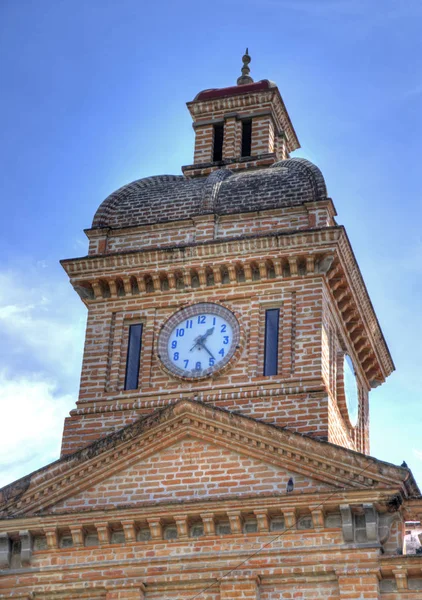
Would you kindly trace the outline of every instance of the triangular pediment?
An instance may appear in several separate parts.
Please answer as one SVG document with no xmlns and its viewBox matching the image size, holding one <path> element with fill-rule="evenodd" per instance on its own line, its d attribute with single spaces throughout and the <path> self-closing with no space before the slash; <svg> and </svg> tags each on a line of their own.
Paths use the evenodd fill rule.
<svg viewBox="0 0 422 600">
<path fill-rule="evenodd" d="M 183 400 L 139 420 L 133 424 L 0 490 L 0 514 L 12 516 L 61 511 L 89 509 L 111 504 L 115 506 L 132 503 L 176 501 L 260 494 L 285 494 L 288 480 L 292 477 L 295 485 L 293 495 L 328 490 L 354 490 L 381 487 L 387 488 L 409 486 L 408 471 L 340 447 L 314 439 L 228 411 L 208 406 L 200 402 Z"/>
<path fill-rule="evenodd" d="M 176 435 L 176 442 L 165 445 L 155 453 L 146 457 L 131 461 L 129 465 L 77 494 L 54 505 L 53 512 L 76 511 L 84 510 L 88 505 L 90 509 L 103 509 L 125 506 L 129 503 L 139 505 L 147 503 L 162 503 L 199 500 L 204 500 L 217 497 L 236 498 L 259 494 L 286 493 L 289 480 L 297 493 L 335 489 L 331 485 L 255 457 L 248 453 L 225 447 L 202 438 L 182 428 L 182 437 Z"/>
</svg>

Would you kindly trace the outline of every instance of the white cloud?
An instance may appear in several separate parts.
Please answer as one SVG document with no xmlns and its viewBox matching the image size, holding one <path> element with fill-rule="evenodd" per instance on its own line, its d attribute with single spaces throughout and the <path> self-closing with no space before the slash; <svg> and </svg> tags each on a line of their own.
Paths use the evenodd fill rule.
<svg viewBox="0 0 422 600">
<path fill-rule="evenodd" d="M 2 367 L 0 374 L 0 401 L 2 432 L 0 444 L 0 486 L 7 484 L 58 458 L 59 454 L 64 419 L 75 406 L 78 388 L 84 336 L 86 310 L 62 274 L 50 269 L 42 260 L 35 265 L 0 272 L 0 338 L 5 341 L 0 348 Z"/>
<path fill-rule="evenodd" d="M 69 285 L 63 279 L 57 280 L 49 278 L 48 267 L 38 264 L 32 273 L 34 281 L 31 286 L 31 274 L 14 271 L 0 273 L 0 334 L 7 335 L 10 345 L 10 353 L 27 354 L 29 365 L 36 363 L 37 368 L 51 374 L 57 373 L 62 386 L 69 379 L 73 381 L 79 374 L 81 359 L 86 311 Z M 41 271 L 39 278 L 34 276 Z"/>
<path fill-rule="evenodd" d="M 38 377 L 11 377 L 3 370 L 0 374 L 0 402 L 2 416 L 1 420 L 2 424 L 0 461 L 0 487 L 9 483 L 58 458 L 60 453 L 60 445 L 64 419 L 74 405 L 76 398 L 69 394 L 62 395 L 58 394 L 56 384 Z"/>
</svg>

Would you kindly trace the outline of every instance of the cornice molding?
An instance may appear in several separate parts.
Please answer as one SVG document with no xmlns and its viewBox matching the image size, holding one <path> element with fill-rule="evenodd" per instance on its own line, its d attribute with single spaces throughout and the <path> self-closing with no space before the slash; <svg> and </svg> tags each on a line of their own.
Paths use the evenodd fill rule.
<svg viewBox="0 0 422 600">
<path fill-rule="evenodd" d="M 138 462 L 187 437 L 195 437 L 295 472 L 341 489 L 351 489 L 385 487 L 397 487 L 407 496 L 406 483 L 408 471 L 333 445 L 325 443 L 240 415 L 235 415 L 225 410 L 209 407 L 199 402 L 185 400 L 169 406 L 109 436 L 74 454 L 64 458 L 34 474 L 33 486 L 29 478 L 27 490 L 22 491 L 19 487 L 19 481 L 1 490 L 3 498 L 2 514 L 9 517 L 31 512 L 44 511 L 50 506 L 79 493 L 134 463 Z M 17 486 L 17 498 L 13 493 L 13 485 Z"/>
<path fill-rule="evenodd" d="M 329 227 L 323 228 L 284 232 L 279 232 L 270 235 L 264 234 L 250 236 L 242 236 L 163 248 L 157 247 L 140 250 L 133 250 L 110 254 L 100 255 L 88 255 L 80 258 L 66 259 L 60 261 L 69 277 L 77 277 L 125 268 L 145 267 L 149 265 L 154 265 L 159 268 L 171 263 L 174 266 L 186 264 L 186 259 L 195 260 L 212 259 L 216 257 L 235 258 L 241 258 L 241 253 L 257 252 L 282 249 L 303 248 L 307 245 L 308 253 L 315 253 L 314 249 L 320 246 L 337 242 L 342 234 L 343 227 Z M 308 248 L 312 247 L 312 251 Z"/>
</svg>

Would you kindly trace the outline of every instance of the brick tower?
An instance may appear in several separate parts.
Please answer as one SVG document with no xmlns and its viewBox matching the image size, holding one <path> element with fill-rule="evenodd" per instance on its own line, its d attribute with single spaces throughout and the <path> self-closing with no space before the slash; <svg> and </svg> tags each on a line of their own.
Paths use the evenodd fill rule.
<svg viewBox="0 0 422 600">
<path fill-rule="evenodd" d="M 88 256 L 62 261 L 71 283 L 89 310 L 79 398 L 63 429 L 62 459 L 0 490 L 0 597 L 76 598 L 169 600 L 308 599 L 342 600 L 356 598 L 394 600 L 402 589 L 420 589 L 422 558 L 401 556 L 404 519 L 422 517 L 422 502 L 411 471 L 369 457 L 369 390 L 383 383 L 394 367 L 344 228 L 335 222 L 336 212 L 320 170 L 307 160 L 289 157 L 300 145 L 278 88 L 271 80 L 252 81 L 249 70 L 250 55 L 246 52 L 237 86 L 202 91 L 188 105 L 195 132 L 194 163 L 182 168 L 183 175 L 149 177 L 123 186 L 100 204 L 90 229 Z"/>
</svg>

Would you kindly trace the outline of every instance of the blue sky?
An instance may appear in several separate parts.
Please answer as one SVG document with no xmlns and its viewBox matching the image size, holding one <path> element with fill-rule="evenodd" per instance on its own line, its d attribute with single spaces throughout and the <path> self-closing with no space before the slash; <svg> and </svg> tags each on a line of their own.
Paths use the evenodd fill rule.
<svg viewBox="0 0 422 600">
<path fill-rule="evenodd" d="M 397 369 L 385 385 L 371 393 L 371 455 L 399 464 L 405 459 L 422 486 L 421 348 L 422 326 L 420 315 L 422 262 L 421 210 L 422 86 L 420 29 L 422 6 L 419 0 L 217 0 L 212 3 L 126 0 L 2 0 L 0 7 L 0 119 L 1 123 L 0 170 L 1 233 L 0 244 L 0 397 L 2 416 L 2 444 L 0 450 L 0 486 L 58 457 L 63 421 L 77 398 L 86 312 L 57 261 L 87 253 L 84 232 L 101 200 L 124 183 L 146 176 L 164 173 L 180 173 L 180 167 L 193 161 L 193 130 L 185 103 L 203 88 L 232 86 L 240 73 L 241 57 L 247 45 L 252 56 L 251 75 L 257 80 L 267 77 L 277 82 L 303 147 L 294 154 L 310 159 L 321 168 L 338 212 L 338 221 L 346 227 Z"/>
</svg>

